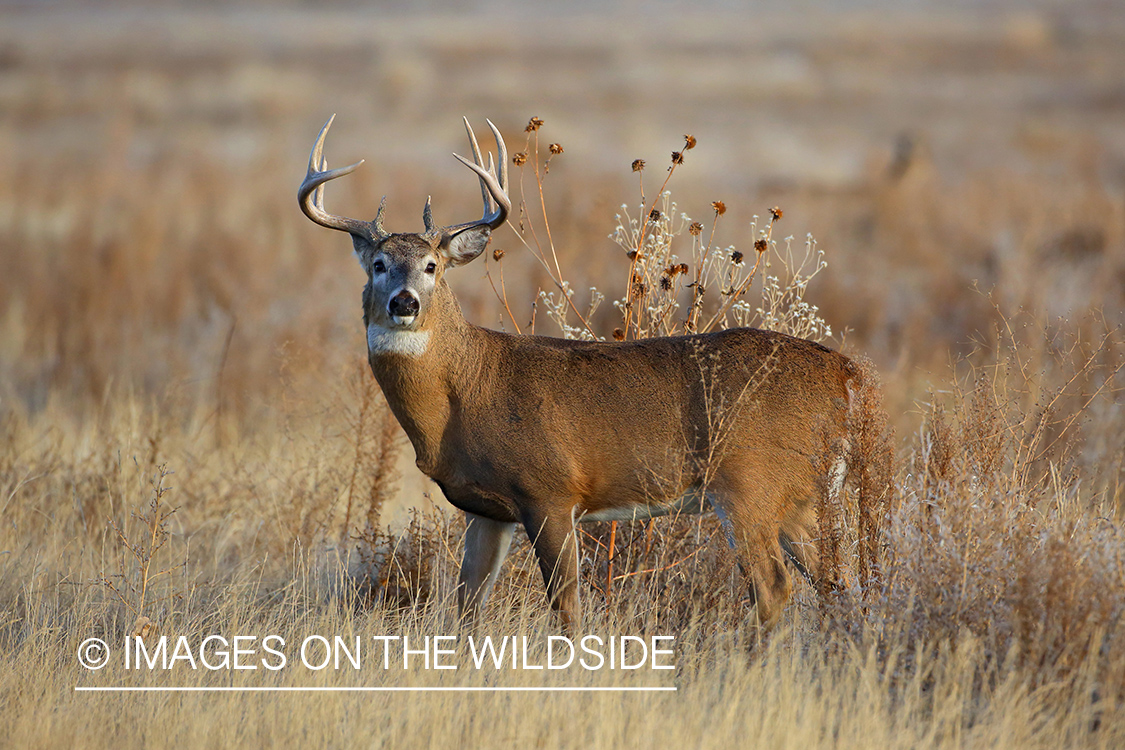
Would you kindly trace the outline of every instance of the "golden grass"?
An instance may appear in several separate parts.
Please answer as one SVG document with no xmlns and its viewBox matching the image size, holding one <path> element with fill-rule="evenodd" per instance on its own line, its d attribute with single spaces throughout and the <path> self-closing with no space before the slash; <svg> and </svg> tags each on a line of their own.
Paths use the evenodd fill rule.
<svg viewBox="0 0 1125 750">
<path fill-rule="evenodd" d="M 671 519 L 617 530 L 614 587 L 606 596 L 608 526 L 584 535 L 583 596 L 595 634 L 676 635 L 675 672 L 506 672 L 391 670 L 209 672 L 125 673 L 117 664 L 92 673 L 77 664 L 78 644 L 95 635 L 117 644 L 146 616 L 168 637 L 278 633 L 292 644 L 308 636 L 456 633 L 454 595 L 461 519 L 430 510 L 408 465 L 411 454 L 365 368 L 358 302 L 362 279 L 341 238 L 327 237 L 299 214 L 293 196 L 314 130 L 366 74 L 358 36 L 328 66 L 343 84 L 323 94 L 301 67 L 353 24 L 335 15 L 307 36 L 288 14 L 250 37 L 288 40 L 293 57 L 257 66 L 223 36 L 204 44 L 209 17 L 191 22 L 164 68 L 151 48 L 76 47 L 76 60 L 34 45 L 52 26 L 30 13 L 0 33 L 0 99 L 13 117 L 0 123 L 0 738 L 16 747 L 302 743 L 335 746 L 616 746 L 1115 747 L 1125 743 L 1125 558 L 1121 311 L 1125 309 L 1125 208 L 1119 186 L 1096 165 L 1111 146 L 1050 121 L 1015 138 L 1030 161 L 957 172 L 919 140 L 841 182 L 805 175 L 747 189 L 726 167 L 750 153 L 728 129 L 716 133 L 637 100 L 636 140 L 605 174 L 588 169 L 600 120 L 543 138 L 564 143 L 543 180 L 555 251 L 533 244 L 579 291 L 574 304 L 585 315 L 589 285 L 625 297 L 631 259 L 609 237 L 619 205 L 641 202 L 629 161 L 643 154 L 654 177 L 685 130 L 699 137 L 670 184 L 679 203 L 707 227 L 681 237 L 687 262 L 692 238 L 708 239 L 716 197 L 730 206 L 714 244 L 754 254 L 749 216 L 783 206 L 774 237 L 813 231 L 830 264 L 807 290 L 850 354 L 868 353 L 881 370 L 888 425 L 872 400 L 855 415 L 855 489 L 832 512 L 832 584 L 821 595 L 802 582 L 779 630 L 760 641 L 743 598 L 745 588 L 713 518 Z M 328 150 L 334 166 L 352 157 L 383 155 L 328 196 L 341 212 L 364 217 L 386 190 L 394 228 L 417 227 L 422 197 L 433 191 L 439 220 L 477 210 L 475 185 L 466 175 L 359 149 L 374 117 L 352 96 Z M 494 296 L 480 262 L 452 275 L 467 315 L 481 324 L 554 331 L 535 293 L 558 288 L 513 232 L 496 233 L 504 261 L 486 265 L 510 309 Z M 416 53 L 374 63 L 377 92 L 410 132 L 443 64 L 471 68 L 480 55 L 517 53 L 478 46 L 471 29 L 434 38 L 404 19 L 396 44 Z M 1040 71 L 1046 82 L 1078 69 L 1091 87 L 1119 51 L 1096 33 L 1076 52 L 1024 21 L 998 34 L 971 32 L 977 61 L 991 71 Z M 74 685 L 227 686 L 676 685 L 675 694 L 75 694 Z M 529 544 L 520 538 L 489 605 L 481 631 L 543 640 L 554 632 Z M 893 30 L 874 25 L 899 58 L 952 68 L 964 27 Z M 621 40 L 590 25 L 580 56 L 569 46 L 576 25 L 534 66 L 541 74 L 614 52 Z M 845 31 L 820 32 L 809 65 L 842 65 L 882 81 Z M 455 101 L 440 106 L 403 148 L 426 155 L 418 140 L 459 148 Z M 757 112 L 803 106 L 810 80 L 777 89 L 758 81 L 759 110 L 727 102 L 741 123 Z M 705 60 L 690 34 L 665 48 L 659 68 L 689 85 Z M 494 92 L 509 144 L 529 113 L 526 86 Z M 250 132 L 257 156 L 208 153 L 206 135 Z M 623 319 L 606 303 L 589 320 L 594 333 L 608 338 Z M 721 64 L 691 96 L 725 103 Z M 223 65 L 238 71 L 238 91 L 206 94 Z M 559 80 L 543 100 L 564 111 L 577 96 Z M 621 106 L 610 79 L 596 89 L 615 124 Z M 405 524 L 388 520 L 404 498 L 425 508 Z M 672 128 L 669 142 L 654 138 L 651 122 Z M 733 49 L 734 65 L 766 53 Z"/>
</svg>

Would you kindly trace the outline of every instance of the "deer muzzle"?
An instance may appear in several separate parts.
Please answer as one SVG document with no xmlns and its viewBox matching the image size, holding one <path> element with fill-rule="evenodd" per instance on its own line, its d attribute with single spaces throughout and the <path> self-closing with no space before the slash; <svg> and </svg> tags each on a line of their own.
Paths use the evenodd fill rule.
<svg viewBox="0 0 1125 750">
<path fill-rule="evenodd" d="M 388 306 L 388 311 L 393 320 L 397 323 L 409 323 L 417 316 L 420 306 L 418 298 L 411 291 L 403 289 L 396 293 L 390 300 Z"/>
</svg>

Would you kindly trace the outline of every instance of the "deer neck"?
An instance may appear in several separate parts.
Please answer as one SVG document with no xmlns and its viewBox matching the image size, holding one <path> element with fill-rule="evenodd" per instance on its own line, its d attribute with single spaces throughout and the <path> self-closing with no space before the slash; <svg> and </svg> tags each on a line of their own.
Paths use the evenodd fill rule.
<svg viewBox="0 0 1125 750">
<path fill-rule="evenodd" d="M 472 379 L 472 373 L 479 369 L 480 353 L 478 338 L 481 332 L 465 320 L 455 296 L 445 281 L 441 280 L 436 287 L 423 325 L 419 330 L 406 332 L 391 331 L 368 325 L 369 363 L 391 409 L 415 448 L 419 468 L 430 474 L 437 470 L 442 439 L 461 394 Z"/>
</svg>

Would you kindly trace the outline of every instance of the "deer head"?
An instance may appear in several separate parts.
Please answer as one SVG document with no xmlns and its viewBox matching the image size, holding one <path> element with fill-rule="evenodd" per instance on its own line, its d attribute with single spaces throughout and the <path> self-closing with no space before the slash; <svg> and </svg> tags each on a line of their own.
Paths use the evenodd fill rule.
<svg viewBox="0 0 1125 750">
<path fill-rule="evenodd" d="M 478 175 L 483 203 L 483 216 L 478 220 L 442 227 L 434 226 L 429 197 L 423 211 L 424 232 L 416 233 L 389 233 L 383 226 L 385 195 L 373 222 L 330 214 L 324 208 L 324 186 L 328 181 L 355 171 L 364 161 L 330 171 L 322 152 L 326 135 L 334 119 L 334 114 L 321 129 L 311 153 L 306 176 L 298 191 L 298 200 L 306 216 L 319 225 L 350 233 L 356 256 L 369 279 L 364 292 L 364 312 L 370 340 L 373 328 L 384 333 L 410 333 L 424 330 L 431 301 L 446 268 L 468 263 L 481 254 L 489 242 L 491 231 L 503 224 L 512 206 L 508 195 L 507 152 L 503 138 L 493 123 L 487 121 L 497 143 L 498 161 L 494 163 L 490 152 L 486 166 L 474 132 L 466 117 L 464 121 L 474 158 L 472 162 L 458 155 L 453 155 Z"/>
</svg>

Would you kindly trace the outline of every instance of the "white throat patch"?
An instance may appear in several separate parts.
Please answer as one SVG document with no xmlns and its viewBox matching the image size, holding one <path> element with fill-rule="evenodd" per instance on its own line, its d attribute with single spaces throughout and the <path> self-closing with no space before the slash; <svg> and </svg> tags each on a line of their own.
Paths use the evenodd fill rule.
<svg viewBox="0 0 1125 750">
<path fill-rule="evenodd" d="M 367 341 L 369 354 L 382 354 L 386 353 L 397 354 L 412 357 L 418 357 L 424 354 L 428 347 L 430 339 L 430 331 L 418 331 L 387 329 L 371 323 L 367 329 Z"/>
</svg>

